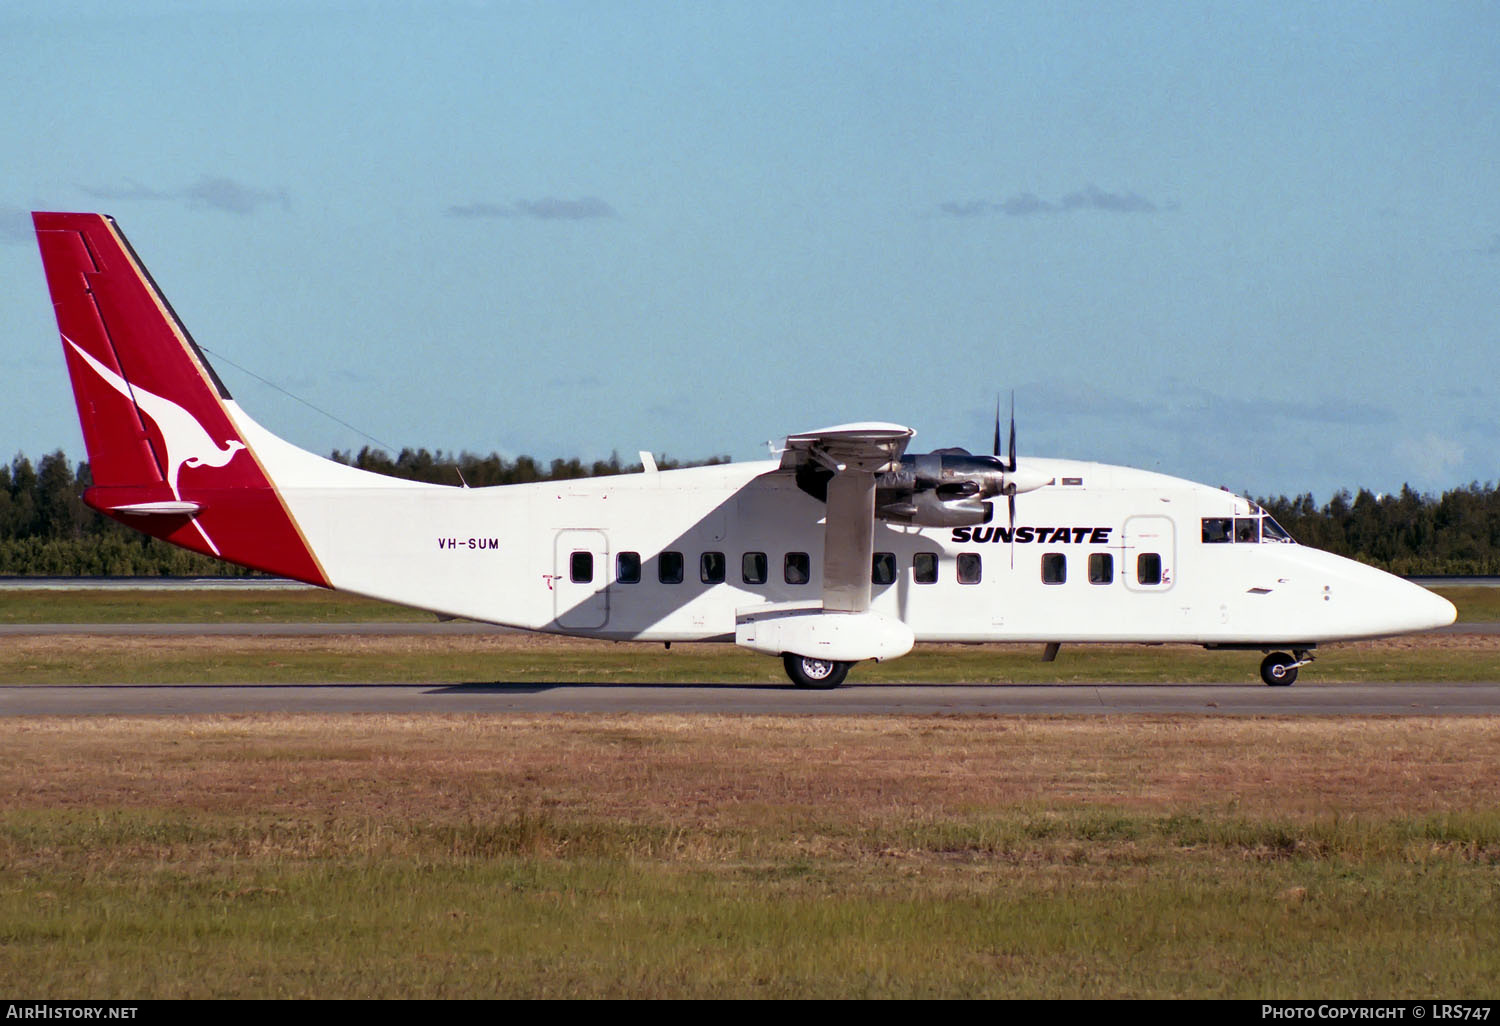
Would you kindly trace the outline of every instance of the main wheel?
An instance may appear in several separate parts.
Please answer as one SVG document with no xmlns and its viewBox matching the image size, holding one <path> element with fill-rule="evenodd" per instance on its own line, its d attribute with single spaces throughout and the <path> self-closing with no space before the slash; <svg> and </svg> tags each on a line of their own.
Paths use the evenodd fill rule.
<svg viewBox="0 0 1500 1026">
<path fill-rule="evenodd" d="M 823 689 L 832 689 L 838 687 L 845 679 L 853 663 L 818 659 L 787 653 L 783 657 L 786 673 L 794 685 L 800 688 Z"/>
<path fill-rule="evenodd" d="M 1298 673 L 1297 661 L 1287 653 L 1278 652 L 1267 655 L 1260 665 L 1260 674 L 1265 684 L 1272 686 L 1289 686 L 1296 680 Z"/>
</svg>

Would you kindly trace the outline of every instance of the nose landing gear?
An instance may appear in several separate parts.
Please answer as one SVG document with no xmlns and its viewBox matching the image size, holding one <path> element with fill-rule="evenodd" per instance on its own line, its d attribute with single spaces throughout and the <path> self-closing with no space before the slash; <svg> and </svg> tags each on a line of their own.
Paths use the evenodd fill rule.
<svg viewBox="0 0 1500 1026">
<path fill-rule="evenodd" d="M 1299 667 L 1310 664 L 1314 659 L 1308 649 L 1295 649 L 1293 656 L 1283 652 L 1274 652 L 1267 655 L 1263 660 L 1260 667 L 1260 674 L 1265 684 L 1271 686 L 1289 686 L 1297 679 Z"/>
</svg>

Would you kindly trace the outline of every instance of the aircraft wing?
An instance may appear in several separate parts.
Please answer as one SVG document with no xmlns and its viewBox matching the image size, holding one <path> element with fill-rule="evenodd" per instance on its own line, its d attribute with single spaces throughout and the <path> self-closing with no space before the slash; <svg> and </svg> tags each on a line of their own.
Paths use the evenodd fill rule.
<svg viewBox="0 0 1500 1026">
<path fill-rule="evenodd" d="M 875 475 L 895 468 L 914 433 L 913 429 L 889 423 L 856 423 L 787 436 L 780 469 L 793 472 L 811 463 L 834 473 L 828 485 L 823 574 L 823 604 L 826 611 L 862 613 L 870 606 L 875 487 Z"/>
<path fill-rule="evenodd" d="M 781 470 L 795 470 L 810 461 L 839 473 L 847 466 L 872 473 L 878 473 L 897 463 L 915 432 L 911 428 L 889 423 L 868 422 L 843 425 L 787 436 L 782 454 Z"/>
</svg>

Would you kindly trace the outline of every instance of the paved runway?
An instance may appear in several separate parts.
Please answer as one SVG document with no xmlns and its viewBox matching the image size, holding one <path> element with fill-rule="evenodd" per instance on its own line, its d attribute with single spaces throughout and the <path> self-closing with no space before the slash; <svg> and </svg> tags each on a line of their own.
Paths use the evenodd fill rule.
<svg viewBox="0 0 1500 1026">
<path fill-rule="evenodd" d="M 319 713 L 601 713 L 816 714 L 1007 714 L 1404 715 L 1500 715 L 1500 683 L 1300 684 L 1285 689 L 1243 684 L 889 685 L 848 685 L 833 691 L 802 691 L 782 685 L 455 684 L 451 685 L 17 685 L 0 687 L 0 715 L 179 715 L 288 712 Z"/>
<path fill-rule="evenodd" d="M 563 712 L 596 713 L 621 712 L 812 714 L 1088 714 L 1131 713 L 1234 715 L 1500 714 L 1500 683 L 1425 683 L 1319 684 L 1315 677 L 1287 689 L 1237 683 L 1208 684 L 898 685 L 847 685 L 832 692 L 802 691 L 783 685 L 456 684 L 446 685 L 368 684 L 112 685 L 0 686 L 0 715 L 175 715 L 268 712 Z M 503 628 L 464 621 L 409 623 L 32 624 L 0 626 L 0 635 L 198 636 L 474 635 L 508 632 Z M 1500 623 L 1455 624 L 1441 633 L 1500 634 Z"/>
<path fill-rule="evenodd" d="M 415 622 L 289 623 L 141 623 L 35 624 L 0 624 L 0 636 L 75 635 L 100 636 L 248 636 L 280 637 L 356 635 L 376 636 L 413 635 L 455 636 L 484 634 L 523 633 L 510 628 L 468 621 L 439 621 Z"/>
<path fill-rule="evenodd" d="M 148 623 L 0 624 L 0 637 L 34 635 L 147 636 L 318 636 L 345 635 L 420 635 L 427 636 L 526 633 L 515 629 L 468 621 L 422 621 L 418 622 L 290 623 Z M 1500 622 L 1471 622 L 1452 625 L 1424 633 L 1447 634 L 1500 634 Z"/>
</svg>

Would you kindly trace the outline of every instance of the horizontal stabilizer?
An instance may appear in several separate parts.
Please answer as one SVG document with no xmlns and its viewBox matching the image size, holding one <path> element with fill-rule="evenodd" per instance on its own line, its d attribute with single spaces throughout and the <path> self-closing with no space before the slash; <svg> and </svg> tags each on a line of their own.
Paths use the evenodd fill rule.
<svg viewBox="0 0 1500 1026">
<path fill-rule="evenodd" d="M 203 508 L 198 503 L 186 501 L 162 501 L 127 504 L 107 507 L 107 512 L 136 516 L 162 515 L 181 516 L 193 516 Z"/>
</svg>

